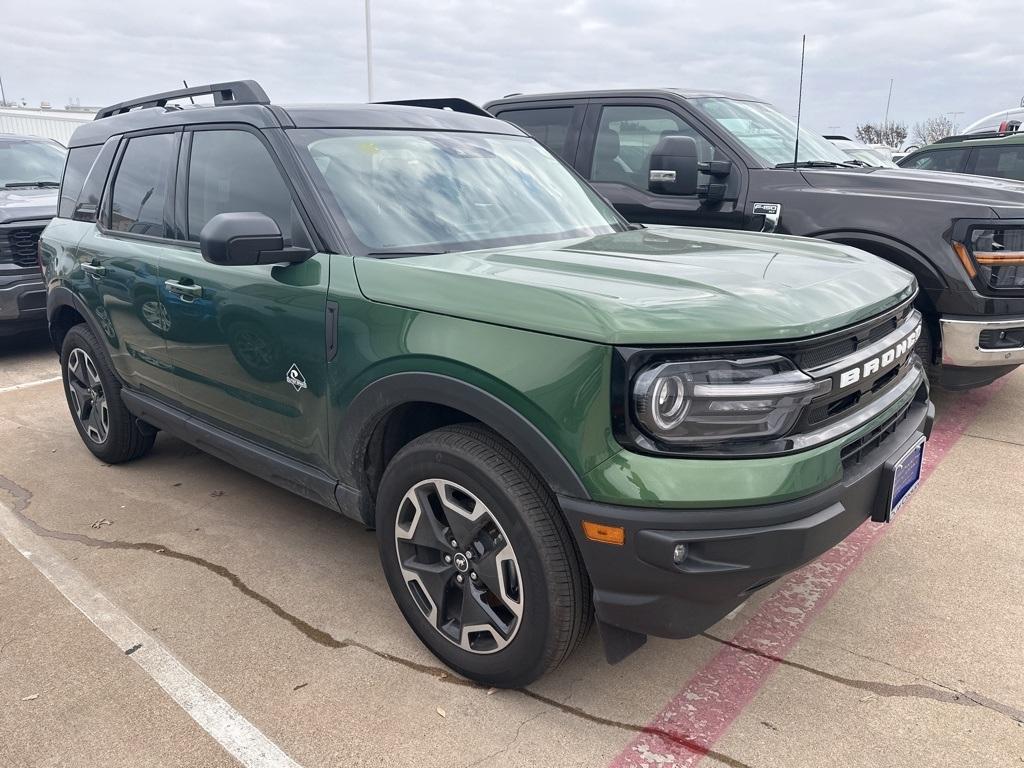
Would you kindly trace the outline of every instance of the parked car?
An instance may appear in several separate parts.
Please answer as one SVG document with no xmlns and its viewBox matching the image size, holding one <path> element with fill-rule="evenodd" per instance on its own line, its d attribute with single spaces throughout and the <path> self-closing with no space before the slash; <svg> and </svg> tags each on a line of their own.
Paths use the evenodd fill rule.
<svg viewBox="0 0 1024 768">
<path fill-rule="evenodd" d="M 971 124 L 963 130 L 963 134 L 993 133 L 1007 133 L 1019 131 L 1024 120 L 1024 101 L 1020 106 L 997 112 L 987 116 Z"/>
<path fill-rule="evenodd" d="M 1006 133 L 985 133 L 951 136 L 915 151 L 900 161 L 899 167 L 926 170 L 934 170 L 1024 181 L 1024 133 L 1010 132 Z"/>
<path fill-rule="evenodd" d="M 867 145 L 844 136 L 834 135 L 826 135 L 825 138 L 840 149 L 855 163 L 867 167 L 883 167 L 893 168 L 897 165 L 891 160 L 892 155 L 888 152 L 874 146 Z"/>
<path fill-rule="evenodd" d="M 45 304 L 45 291 L 39 269 L 37 249 L 39 235 L 57 210 L 57 194 L 65 159 L 65 148 L 53 141 L 9 134 L 0 134 L 0 338 L 23 332 L 46 327 Z"/>
<path fill-rule="evenodd" d="M 916 304 L 926 319 L 920 349 L 933 381 L 953 389 L 986 385 L 1024 362 L 1024 274 L 1015 242 L 1024 228 L 1024 184 L 954 175 L 926 174 L 899 169 L 852 167 L 846 154 L 821 137 L 801 129 L 796 157 L 796 125 L 770 105 L 753 97 L 712 91 L 656 90 L 618 90 L 513 96 L 486 104 L 490 112 L 531 132 L 592 183 L 630 222 L 768 231 L 816 237 L 864 249 L 913 272 L 922 288 Z M 674 173 L 675 182 L 649 186 L 649 178 L 668 178 Z"/>
<path fill-rule="evenodd" d="M 42 235 L 48 314 L 72 417 L 85 446 L 102 461 L 116 464 L 144 456 L 160 429 L 377 530 L 381 564 L 395 599 L 413 631 L 451 669 L 489 686 L 522 686 L 560 663 L 579 644 L 595 611 L 608 658 L 614 662 L 636 649 L 650 634 L 679 638 L 699 634 L 761 588 L 840 542 L 867 518 L 885 522 L 917 482 L 934 412 L 916 345 L 922 328 L 913 275 L 853 247 L 799 238 L 669 227 L 633 228 L 578 177 L 523 131 L 461 100 L 289 108 L 272 105 L 258 84 L 244 80 L 158 94 L 106 108 L 73 136 L 63 192 L 70 202 Z M 242 305 L 283 347 L 255 371 L 237 358 L 227 316 Z M 170 322 L 149 322 L 136 310 L 140 287 L 161 306 Z M 213 93 L 215 106 L 170 106 L 175 100 Z"/>
</svg>

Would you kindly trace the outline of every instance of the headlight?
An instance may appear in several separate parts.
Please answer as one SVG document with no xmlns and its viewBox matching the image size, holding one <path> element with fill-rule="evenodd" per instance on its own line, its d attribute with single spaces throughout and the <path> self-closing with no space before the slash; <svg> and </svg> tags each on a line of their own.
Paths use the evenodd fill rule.
<svg viewBox="0 0 1024 768">
<path fill-rule="evenodd" d="M 831 389 L 831 380 L 816 382 L 799 370 L 786 358 L 772 356 L 753 359 L 674 362 L 661 363 L 641 371 L 634 380 L 633 397 L 635 417 L 645 432 L 656 441 L 683 446 L 736 441 L 763 440 L 782 436 L 792 428 L 804 407 L 814 398 Z"/>
<path fill-rule="evenodd" d="M 1001 225 L 997 222 L 986 222 L 984 226 L 973 225 L 963 228 L 959 239 L 954 240 L 953 247 L 968 273 L 973 279 L 977 274 L 990 289 L 1011 290 L 1024 290 L 1024 226 L 1016 223 L 1012 225 Z"/>
</svg>

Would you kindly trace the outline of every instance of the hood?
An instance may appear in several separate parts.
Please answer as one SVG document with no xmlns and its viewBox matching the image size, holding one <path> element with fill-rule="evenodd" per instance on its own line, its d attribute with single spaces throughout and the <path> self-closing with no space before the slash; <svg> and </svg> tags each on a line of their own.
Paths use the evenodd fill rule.
<svg viewBox="0 0 1024 768">
<path fill-rule="evenodd" d="M 861 169 L 803 169 L 802 174 L 807 183 L 816 188 L 830 188 L 848 193 L 855 192 L 877 195 L 886 195 L 947 203 L 963 203 L 987 205 L 995 209 L 1019 208 L 1017 215 L 1024 216 L 1024 182 L 963 174 L 898 168 L 865 168 Z"/>
<path fill-rule="evenodd" d="M 916 288 L 912 274 L 857 249 L 803 238 L 678 227 L 657 227 L 589 238 L 487 250 L 388 259 L 356 258 L 356 270 L 361 291 L 373 301 L 608 344 L 676 344 L 765 341 L 805 337 L 838 329 L 877 314 L 911 296 Z"/>
<path fill-rule="evenodd" d="M 49 219 L 57 214 L 58 190 L 54 188 L 0 188 L 0 223 L 15 221 L 37 219 Z"/>
</svg>

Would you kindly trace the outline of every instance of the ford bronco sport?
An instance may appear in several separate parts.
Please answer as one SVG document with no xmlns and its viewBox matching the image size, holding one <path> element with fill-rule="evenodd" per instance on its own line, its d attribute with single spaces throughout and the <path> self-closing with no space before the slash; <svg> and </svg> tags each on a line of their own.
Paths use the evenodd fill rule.
<svg viewBox="0 0 1024 768">
<path fill-rule="evenodd" d="M 57 211 L 57 192 L 65 159 L 65 149 L 54 141 L 29 136 L 0 134 L 0 338 L 22 332 L 46 328 L 45 291 L 39 270 L 38 253 L 38 239 L 45 226 Z"/>
<path fill-rule="evenodd" d="M 602 91 L 510 96 L 485 105 L 493 114 L 526 129 L 582 174 L 630 221 L 646 224 L 673 224 L 744 230 L 751 229 L 814 237 L 858 247 L 909 270 L 922 288 L 914 304 L 925 318 L 918 350 L 932 381 L 952 390 L 986 385 L 1024 362 L 1024 183 L 856 165 L 840 148 L 801 128 L 798 145 L 796 125 L 768 104 L 754 97 L 711 91 L 666 89 Z M 650 174 L 673 175 L 673 183 L 653 179 Z"/>
<path fill-rule="evenodd" d="M 921 363 L 913 351 L 921 328 L 912 274 L 853 248 L 793 237 L 665 227 L 634 229 L 537 141 L 464 101 L 280 108 L 251 80 L 158 94 L 105 109 L 73 136 L 63 194 L 75 202 L 49 225 L 42 240 L 51 335 L 60 355 L 70 413 L 85 445 L 104 462 L 141 458 L 160 429 L 377 530 L 381 562 L 396 602 L 415 633 L 447 665 L 482 684 L 517 687 L 536 678 L 568 656 L 596 616 L 609 661 L 633 652 L 647 636 L 692 637 L 731 611 L 752 593 L 832 547 L 869 518 L 885 522 L 917 481 L 933 412 Z M 213 93 L 214 106 L 176 105 L 184 96 Z"/>
</svg>

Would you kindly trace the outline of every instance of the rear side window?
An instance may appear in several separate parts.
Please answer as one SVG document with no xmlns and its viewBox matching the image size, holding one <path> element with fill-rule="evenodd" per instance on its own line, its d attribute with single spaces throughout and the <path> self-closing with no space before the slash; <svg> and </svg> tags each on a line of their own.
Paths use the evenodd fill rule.
<svg viewBox="0 0 1024 768">
<path fill-rule="evenodd" d="M 156 134 L 132 138 L 128 142 L 113 183 L 110 226 L 111 230 L 156 237 L 168 237 L 168 231 L 166 211 L 171 170 L 175 159 L 175 134 Z"/>
<path fill-rule="evenodd" d="M 990 147 L 980 147 L 976 149 L 976 159 L 973 174 L 1019 180 L 1024 180 L 1024 144 L 1014 146 Z"/>
<path fill-rule="evenodd" d="M 521 128 L 543 144 L 553 152 L 567 161 L 572 161 L 567 156 L 567 148 L 569 128 L 573 115 L 574 107 L 554 107 L 538 109 L 503 111 L 497 116 L 501 119 L 511 122 Z"/>
<path fill-rule="evenodd" d="M 91 146 L 74 148 L 69 151 L 61 185 L 58 212 L 58 217 L 65 218 L 71 218 L 86 179 L 87 175 L 101 148 L 100 145 Z"/>
<path fill-rule="evenodd" d="M 71 216 L 75 221 L 96 222 L 101 198 L 114 157 L 121 137 L 113 137 L 104 144 L 99 154 L 88 173 L 81 192 L 78 196 L 78 202 L 73 208 Z"/>
<path fill-rule="evenodd" d="M 299 223 L 288 188 L 267 149 L 256 136 L 245 131 L 232 130 L 197 131 L 193 134 L 188 179 L 188 239 L 198 242 L 201 229 L 216 214 L 232 212 L 260 212 L 275 220 L 285 238 L 292 238 Z"/>
<path fill-rule="evenodd" d="M 900 166 L 906 168 L 936 171 L 958 172 L 962 170 L 968 151 L 967 149 L 957 149 L 937 150 L 922 152 L 908 158 Z"/>
</svg>

